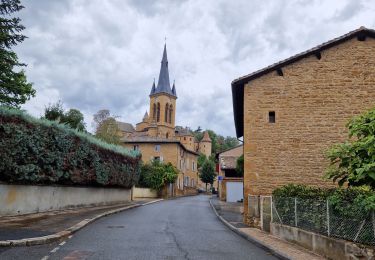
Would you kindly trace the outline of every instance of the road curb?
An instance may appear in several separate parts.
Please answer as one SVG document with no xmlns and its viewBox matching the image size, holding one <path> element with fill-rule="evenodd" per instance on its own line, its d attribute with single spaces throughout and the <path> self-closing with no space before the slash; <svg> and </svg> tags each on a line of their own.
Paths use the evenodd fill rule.
<svg viewBox="0 0 375 260">
<path fill-rule="evenodd" d="M 230 229 L 237 234 L 256 245 L 261 248 L 266 250 L 270 252 L 275 256 L 281 259 L 286 260 L 290 260 L 291 258 L 286 255 L 278 250 L 277 250 L 273 248 L 261 241 L 243 232 L 242 231 L 231 224 L 229 222 L 219 215 L 217 211 L 212 203 L 212 199 L 210 199 L 209 202 L 216 216 Z"/>
<path fill-rule="evenodd" d="M 162 201 L 164 199 L 158 199 L 145 203 L 141 204 L 137 204 L 124 207 L 112 210 L 99 214 L 94 217 L 89 219 L 85 219 L 74 225 L 62 231 L 50 235 L 38 237 L 28 238 L 16 240 L 6 240 L 0 241 L 0 247 L 21 246 L 29 246 L 46 244 L 57 241 L 61 240 L 69 236 L 78 231 L 84 227 L 97 220 L 103 217 L 121 212 L 127 210 L 151 204 Z"/>
</svg>

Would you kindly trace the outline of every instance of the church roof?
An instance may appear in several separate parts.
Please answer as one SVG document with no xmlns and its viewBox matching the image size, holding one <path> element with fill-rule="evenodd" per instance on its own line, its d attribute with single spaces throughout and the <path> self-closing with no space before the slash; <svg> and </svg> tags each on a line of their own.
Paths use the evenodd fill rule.
<svg viewBox="0 0 375 260">
<path fill-rule="evenodd" d="M 124 132 L 126 132 L 131 133 L 135 131 L 135 130 L 132 124 L 129 123 L 116 121 L 117 124 L 119 129 Z"/>
<path fill-rule="evenodd" d="M 151 95 L 157 94 L 160 93 L 164 93 L 177 97 L 176 92 L 175 86 L 174 85 L 174 90 L 171 89 L 169 77 L 168 63 L 166 45 L 165 43 L 163 54 L 159 76 L 157 87 L 155 88 L 154 89 L 155 85 L 154 83 L 150 94 Z"/>
<path fill-rule="evenodd" d="M 143 118 L 144 121 L 148 119 L 149 116 L 147 111 L 146 111 Z"/>
</svg>

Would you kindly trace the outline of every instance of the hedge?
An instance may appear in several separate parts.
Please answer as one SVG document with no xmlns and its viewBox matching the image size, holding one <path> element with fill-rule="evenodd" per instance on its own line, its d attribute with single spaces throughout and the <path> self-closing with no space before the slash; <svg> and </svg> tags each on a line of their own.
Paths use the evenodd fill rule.
<svg viewBox="0 0 375 260">
<path fill-rule="evenodd" d="M 140 168 L 141 154 L 136 151 L 130 151 L 120 146 L 112 145 L 103 142 L 88 134 L 80 132 L 55 122 L 33 118 L 22 111 L 0 107 L 0 181 L 8 183 L 31 184 L 51 184 L 97 186 L 116 186 L 129 188 L 138 181 Z"/>
</svg>

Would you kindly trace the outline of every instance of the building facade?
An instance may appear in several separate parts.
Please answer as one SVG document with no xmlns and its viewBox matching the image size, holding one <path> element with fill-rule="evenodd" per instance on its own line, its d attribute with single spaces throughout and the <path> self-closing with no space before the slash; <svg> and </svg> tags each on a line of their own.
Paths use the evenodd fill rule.
<svg viewBox="0 0 375 260">
<path fill-rule="evenodd" d="M 218 160 L 219 164 L 218 173 L 218 187 L 217 187 L 220 200 L 225 201 L 234 202 L 243 199 L 243 176 L 236 171 L 237 163 L 238 158 L 243 154 L 243 145 L 240 145 L 222 152 L 218 154 Z"/>
<path fill-rule="evenodd" d="M 375 31 L 361 27 L 361 28 L 278 63 L 235 80 L 232 83 L 233 103 L 237 137 L 243 136 L 244 142 L 244 209 L 248 208 L 247 195 L 270 195 L 275 188 L 290 183 L 306 184 L 322 187 L 328 187 L 335 184 L 322 178 L 329 163 L 325 156 L 325 152 L 333 145 L 345 141 L 348 137 L 346 125 L 351 118 L 372 108 L 375 104 Z M 245 221 L 247 213 L 245 210 Z"/>
<path fill-rule="evenodd" d="M 211 152 L 211 144 L 210 140 L 204 138 L 201 142 L 198 142 L 189 128 L 185 128 L 175 125 L 177 93 L 175 83 L 171 86 L 169 77 L 169 73 L 166 44 L 164 47 L 159 76 L 157 85 L 153 82 L 149 98 L 149 114 L 147 110 L 141 122 L 137 123 L 135 129 L 130 123 L 118 122 L 122 144 L 129 149 L 139 150 L 142 154 L 142 159 L 145 163 L 154 160 L 158 160 L 166 163 L 169 162 L 179 170 L 179 176 L 174 186 L 175 194 L 183 194 L 195 192 L 199 179 L 197 165 L 197 159 L 200 152 Z"/>
</svg>

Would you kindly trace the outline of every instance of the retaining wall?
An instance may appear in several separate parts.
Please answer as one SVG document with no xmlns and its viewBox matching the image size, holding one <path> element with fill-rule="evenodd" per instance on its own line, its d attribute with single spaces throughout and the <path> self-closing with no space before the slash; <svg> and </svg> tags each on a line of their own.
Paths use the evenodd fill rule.
<svg viewBox="0 0 375 260">
<path fill-rule="evenodd" d="M 131 201 L 131 189 L 113 188 L 85 187 L 46 186 L 26 185 L 16 185 L 0 184 L 0 216 L 24 214 L 55 210 L 71 207 L 95 205 L 107 205 L 130 201 Z"/>
<path fill-rule="evenodd" d="M 148 188 L 144 188 L 134 187 L 133 190 L 133 198 L 158 198 L 158 192 L 155 190 L 150 189 Z"/>
<path fill-rule="evenodd" d="M 271 223 L 271 234 L 280 238 L 287 241 L 297 244 L 310 250 L 317 254 L 321 255 L 330 259 L 335 259 L 339 260 L 346 259 L 373 259 L 374 255 L 375 249 L 371 247 L 353 243 L 347 241 L 325 236 L 315 233 L 304 230 L 294 227 L 273 223 Z"/>
</svg>

